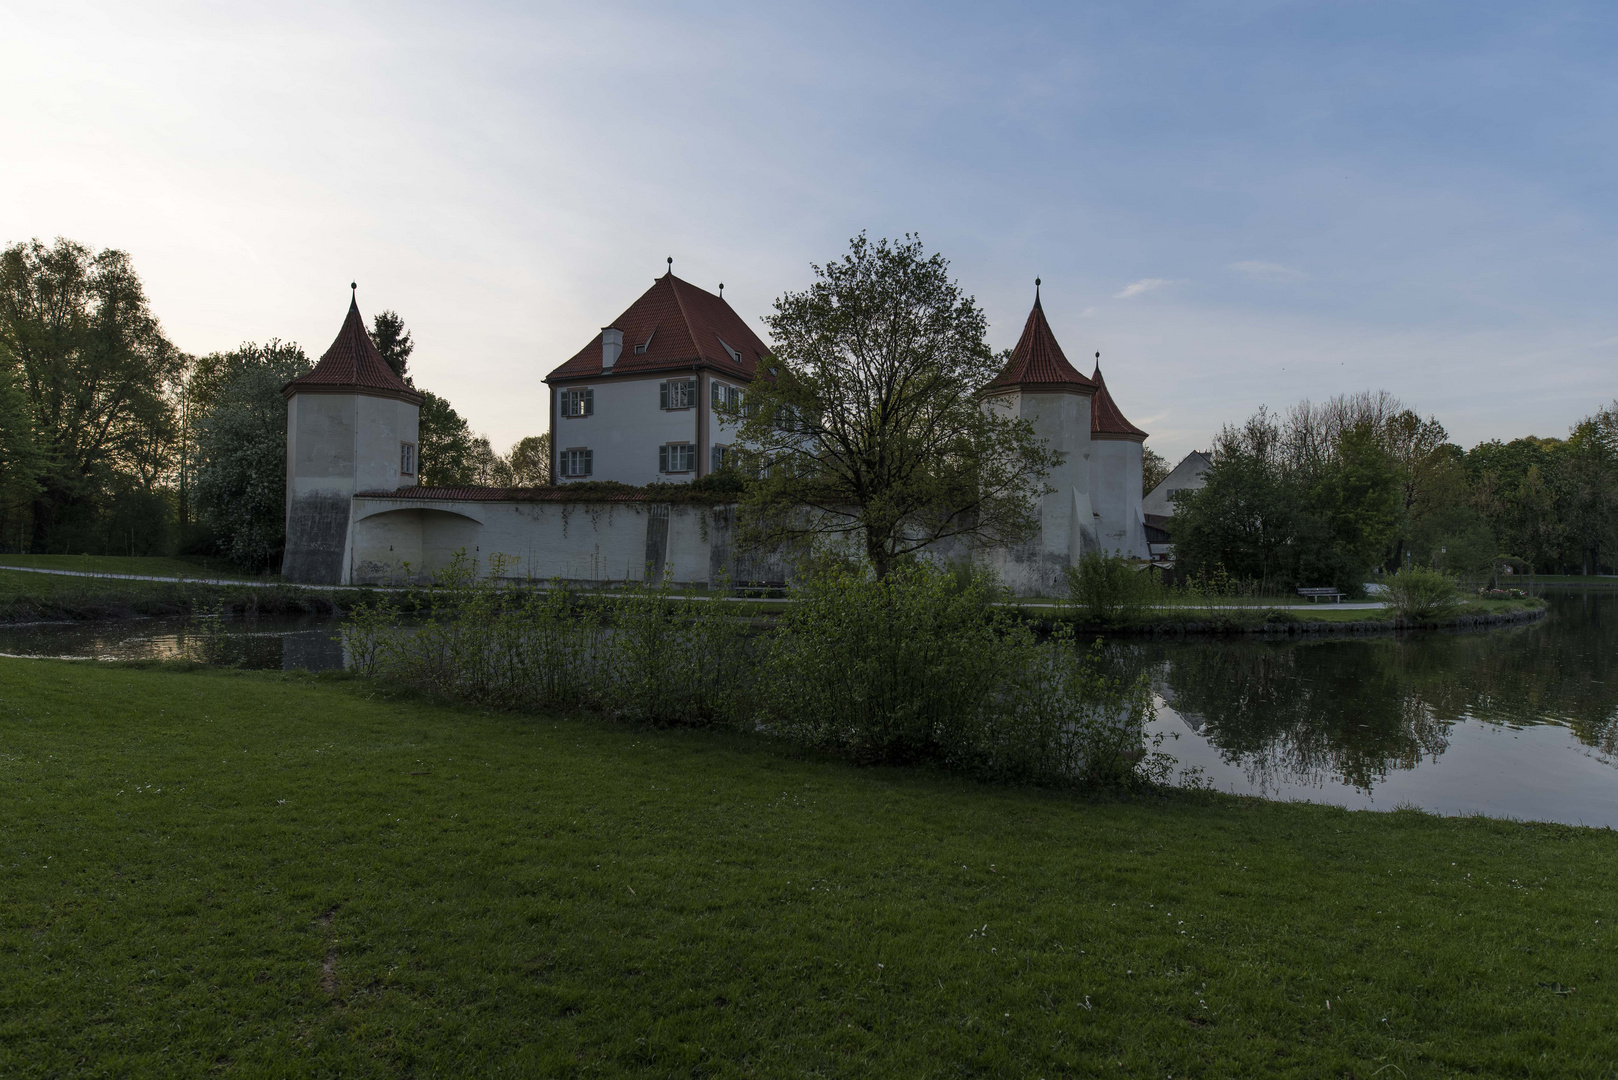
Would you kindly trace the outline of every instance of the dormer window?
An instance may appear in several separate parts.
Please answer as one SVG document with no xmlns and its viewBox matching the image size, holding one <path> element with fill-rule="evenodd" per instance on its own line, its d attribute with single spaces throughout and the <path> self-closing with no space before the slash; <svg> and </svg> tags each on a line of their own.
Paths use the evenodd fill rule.
<svg viewBox="0 0 1618 1080">
<path fill-rule="evenodd" d="M 716 334 L 716 337 L 733 362 L 738 364 L 742 363 L 741 354 Z"/>
<path fill-rule="evenodd" d="M 635 345 L 634 352 L 637 355 L 642 355 L 647 352 L 655 334 L 655 329 L 651 332 L 645 342 Z"/>
</svg>

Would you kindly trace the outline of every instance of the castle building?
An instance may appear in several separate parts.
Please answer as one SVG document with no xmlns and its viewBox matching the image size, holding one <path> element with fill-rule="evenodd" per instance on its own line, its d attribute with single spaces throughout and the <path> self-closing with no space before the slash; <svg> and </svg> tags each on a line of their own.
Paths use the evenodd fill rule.
<svg viewBox="0 0 1618 1080">
<path fill-rule="evenodd" d="M 562 484 L 584 480 L 612 480 L 634 485 L 692 480 L 719 469 L 734 433 L 716 416 L 716 407 L 736 403 L 769 349 L 723 298 L 673 276 L 672 268 L 583 349 L 548 374 L 553 475 Z"/>
<path fill-rule="evenodd" d="M 1129 423 L 1108 392 L 1097 364 L 1093 377 L 1085 377 L 1068 361 L 1047 320 L 1036 286 L 1036 297 L 1022 334 L 1005 367 L 982 391 L 988 408 L 1001 408 L 1030 423 L 1035 433 L 1063 457 L 1046 481 L 1051 490 L 1040 499 L 1040 533 L 1034 544 L 1005 552 L 1003 558 L 1019 566 L 1002 568 L 1002 577 L 1038 582 L 1039 595 L 1060 591 L 1062 569 L 1076 564 L 1084 552 L 1097 551 L 1144 559 L 1149 556 L 1141 507 L 1143 443 L 1148 434 Z"/>
<path fill-rule="evenodd" d="M 650 483 L 692 481 L 720 467 L 734 434 L 716 415 L 716 406 L 733 403 L 756 376 L 769 349 L 722 298 L 667 273 L 579 352 L 547 375 L 555 484 L 544 489 L 438 488 L 418 485 L 420 396 L 387 366 L 367 333 L 355 298 L 333 343 L 311 372 L 283 388 L 288 411 L 285 579 L 328 584 L 382 583 L 431 576 L 462 556 L 480 573 L 496 566 L 509 578 L 590 582 L 641 580 L 685 583 L 782 581 L 789 571 L 764 554 L 743 550 L 734 542 L 734 508 L 663 499 Z M 1062 456 L 1039 503 L 1039 532 L 1020 546 L 978 549 L 956 540 L 931 552 L 939 560 L 966 558 L 987 563 L 1018 596 L 1050 596 L 1062 592 L 1064 571 L 1091 550 L 1149 558 L 1141 497 L 1143 432 L 1129 422 L 1111 396 L 1098 366 L 1087 377 L 1069 363 L 1048 322 L 1036 289 L 1034 306 L 1007 365 L 981 392 L 982 406 L 1022 418 Z M 587 480 L 621 480 L 629 489 L 569 489 Z"/>
</svg>

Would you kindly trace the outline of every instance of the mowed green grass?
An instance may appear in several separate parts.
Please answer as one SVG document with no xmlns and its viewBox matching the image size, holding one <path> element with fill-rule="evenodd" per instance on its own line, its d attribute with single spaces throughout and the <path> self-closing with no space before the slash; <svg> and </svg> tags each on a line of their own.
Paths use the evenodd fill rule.
<svg viewBox="0 0 1618 1080">
<path fill-rule="evenodd" d="M 981 785 L 920 770 L 860 768 L 799 753 L 758 737 L 436 707 L 356 680 L 0 659 L 0 1076 L 997 1076 L 1611 1077 L 1618 1059 L 1612 925 L 1618 914 L 1618 836 L 1605 831 L 1196 797 L 1104 799 Z"/>
</svg>

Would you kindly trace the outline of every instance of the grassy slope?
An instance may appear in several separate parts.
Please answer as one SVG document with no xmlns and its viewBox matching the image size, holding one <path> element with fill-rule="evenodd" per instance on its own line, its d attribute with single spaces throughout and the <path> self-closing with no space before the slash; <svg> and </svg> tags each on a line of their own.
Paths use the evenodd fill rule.
<svg viewBox="0 0 1618 1080">
<path fill-rule="evenodd" d="M 472 712 L 385 698 L 365 682 L 0 660 L 0 1075 L 489 1075 L 497 1065 L 520 1075 L 1440 1076 L 1611 1076 L 1618 1057 L 1612 953 L 1618 838 L 1607 832 L 1205 798 L 1092 802 L 1048 792 L 989 788 L 922 772 L 867 770 L 795 755 L 756 738 Z"/>
</svg>

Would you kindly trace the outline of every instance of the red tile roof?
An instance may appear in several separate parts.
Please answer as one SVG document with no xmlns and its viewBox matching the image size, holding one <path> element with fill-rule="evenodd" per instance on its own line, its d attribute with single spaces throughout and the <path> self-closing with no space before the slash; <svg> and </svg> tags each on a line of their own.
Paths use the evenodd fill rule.
<svg viewBox="0 0 1618 1080">
<path fill-rule="evenodd" d="M 367 332 L 355 298 L 351 298 L 351 305 L 338 335 L 311 372 L 289 382 L 283 389 L 283 396 L 289 398 L 296 392 L 353 392 L 394 398 L 419 405 L 423 398 L 387 365 Z"/>
<path fill-rule="evenodd" d="M 1144 440 L 1148 433 L 1131 424 L 1124 416 L 1108 392 L 1097 362 L 1091 381 L 1099 388 L 1092 402 L 1091 415 L 1092 421 L 1091 428 L 1093 436 Z"/>
<path fill-rule="evenodd" d="M 654 285 L 610 324 L 623 333 L 623 351 L 609 373 L 602 372 L 602 338 L 599 333 L 578 353 L 549 373 L 546 382 L 585 378 L 597 378 L 706 367 L 740 381 L 752 380 L 759 363 L 770 349 L 724 299 L 673 276 L 671 272 L 655 280 Z M 739 362 L 731 356 L 726 346 L 740 354 Z M 645 353 L 636 353 L 636 347 L 647 345 Z"/>
<path fill-rule="evenodd" d="M 990 391 L 999 388 L 1057 388 L 1088 392 L 1094 390 L 1095 384 L 1072 366 L 1064 355 L 1045 318 L 1037 292 L 1036 299 L 1022 334 L 1007 365 L 984 389 Z"/>
<path fill-rule="evenodd" d="M 572 493 L 566 484 L 560 486 L 536 488 L 462 487 L 436 487 L 414 486 L 397 489 L 359 492 L 353 497 L 417 500 L 489 501 L 617 502 L 645 501 L 653 497 L 641 488 L 629 488 L 624 491 Z"/>
</svg>

